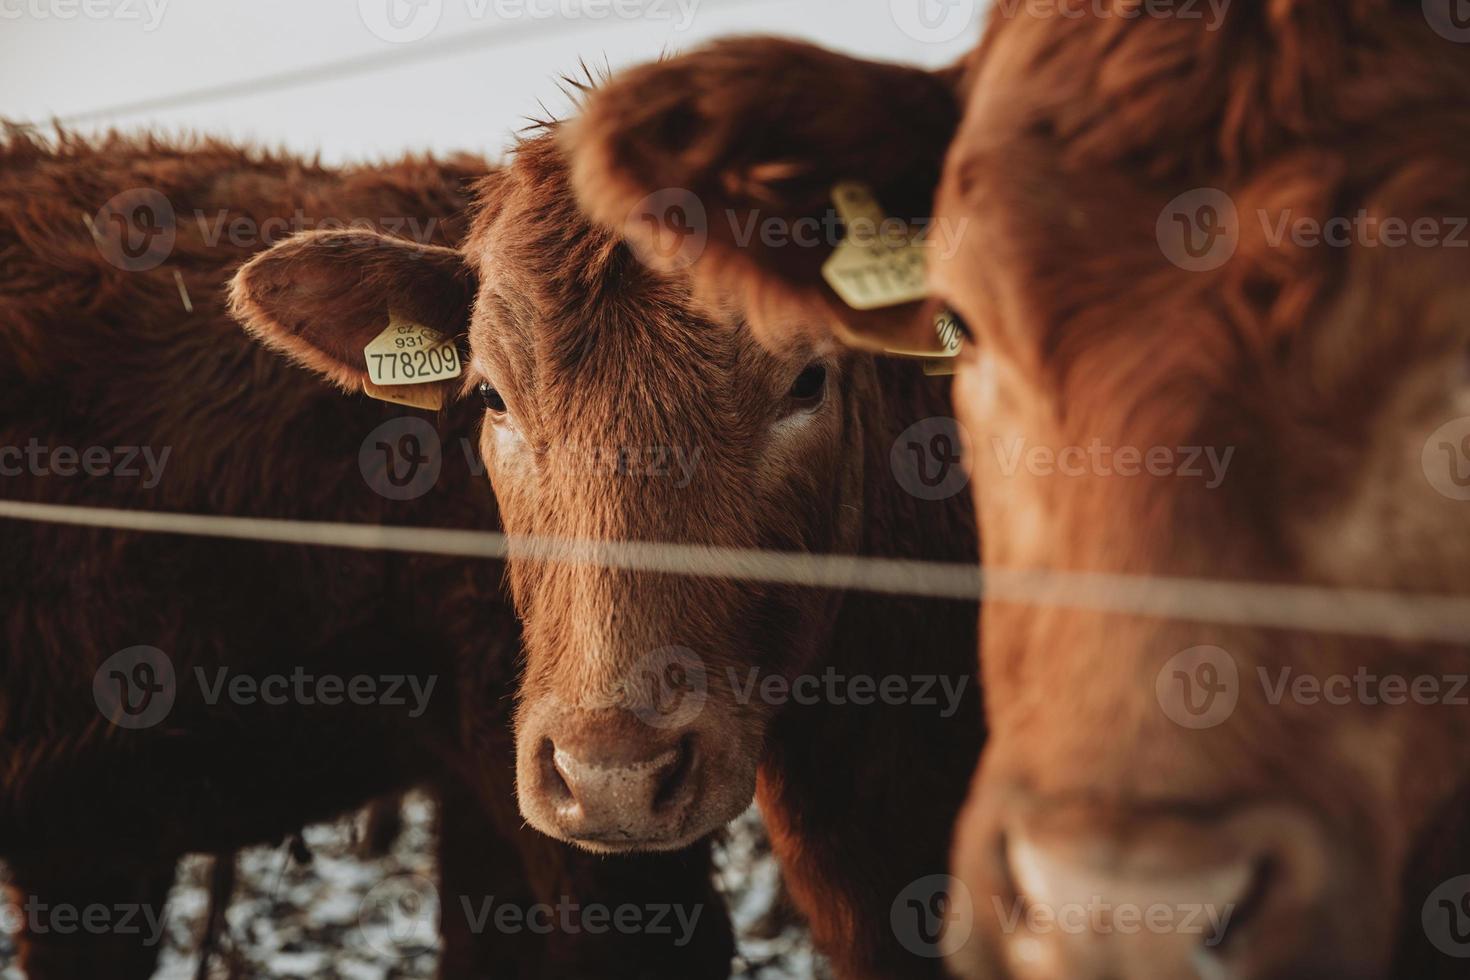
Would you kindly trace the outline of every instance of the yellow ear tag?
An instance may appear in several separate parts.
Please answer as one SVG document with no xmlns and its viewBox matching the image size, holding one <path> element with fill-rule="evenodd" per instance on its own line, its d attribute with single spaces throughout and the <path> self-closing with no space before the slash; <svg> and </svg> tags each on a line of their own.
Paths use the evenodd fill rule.
<svg viewBox="0 0 1470 980">
<path fill-rule="evenodd" d="M 858 182 L 843 181 L 833 187 L 833 204 L 846 225 L 846 236 L 823 265 L 823 278 L 848 306 L 858 310 L 879 309 L 926 298 L 925 254 L 921 236 L 910 235 L 905 227 L 900 234 L 884 212 L 868 187 Z"/>
<path fill-rule="evenodd" d="M 388 327 L 363 348 L 370 382 L 379 387 L 413 386 L 460 377 L 462 370 L 458 349 L 453 341 L 437 331 L 402 317 L 398 313 L 390 311 Z"/>
</svg>

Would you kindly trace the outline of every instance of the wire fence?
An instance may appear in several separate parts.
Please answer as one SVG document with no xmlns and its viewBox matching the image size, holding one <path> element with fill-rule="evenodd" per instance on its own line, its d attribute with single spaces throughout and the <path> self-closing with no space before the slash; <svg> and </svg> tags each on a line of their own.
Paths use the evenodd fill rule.
<svg viewBox="0 0 1470 980">
<path fill-rule="evenodd" d="M 977 565 L 843 555 L 804 554 L 690 544 L 519 536 L 489 531 L 373 525 L 131 510 L 0 500 L 0 518 L 130 531 L 363 550 L 377 550 L 492 560 L 520 560 L 591 565 L 598 567 L 789 586 L 836 589 L 940 599 L 1004 602 L 1158 617 L 1192 622 L 1273 628 L 1408 641 L 1470 643 L 1470 598 L 1298 585 L 1028 569 L 983 568 Z"/>
</svg>

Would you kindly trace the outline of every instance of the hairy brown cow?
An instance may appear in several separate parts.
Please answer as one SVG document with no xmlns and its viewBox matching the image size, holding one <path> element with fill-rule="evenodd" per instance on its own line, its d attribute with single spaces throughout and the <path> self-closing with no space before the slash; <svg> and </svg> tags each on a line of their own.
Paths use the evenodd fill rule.
<svg viewBox="0 0 1470 980">
<path fill-rule="evenodd" d="M 0 856 L 10 868 L 24 968 L 33 979 L 150 976 L 159 937 L 140 925 L 160 918 L 178 855 L 270 841 L 405 786 L 426 783 L 439 795 L 444 976 L 726 976 L 732 946 L 704 853 L 599 860 L 526 829 L 514 806 L 511 707 L 518 680 L 519 629 L 492 563 L 0 521 Z M 499 525 L 493 498 L 467 454 L 480 414 L 464 406 L 435 417 L 364 398 L 345 399 L 250 341 L 225 311 L 228 280 L 241 261 L 297 228 L 357 223 L 443 249 L 464 239 L 470 180 L 488 169 L 480 158 L 410 159 L 382 166 L 337 169 L 215 142 L 182 144 L 118 137 L 95 142 L 11 131 L 0 145 L 0 499 L 140 510 L 492 530 Z M 469 917 L 488 897 L 524 910 L 537 904 L 676 905 L 699 917 L 697 934 L 630 935 L 496 930 Z M 438 476 L 414 486 L 403 438 Z"/>
<path fill-rule="evenodd" d="M 1000 4 L 966 72 L 924 74 L 773 40 L 737 40 L 624 74 L 593 98 L 573 136 L 578 190 L 591 213 L 638 236 L 658 226 L 629 222 L 653 192 L 682 187 L 706 209 L 709 246 L 692 271 L 711 293 L 736 300 L 773 339 L 790 333 L 794 309 L 826 313 L 847 334 L 881 346 L 931 329 L 934 301 L 856 314 L 816 274 L 828 254 L 736 240 L 753 215 L 820 219 L 837 181 L 865 180 L 894 215 L 928 217 L 925 195 L 937 185 L 928 249 L 932 292 L 969 324 L 954 395 L 966 428 L 986 566 L 1464 594 L 1470 283 L 1463 230 L 1470 211 L 1470 58 L 1444 5 L 1365 0 L 1337 3 L 1233 3 L 1220 24 L 1133 4 Z M 958 835 L 950 924 L 955 966 L 976 977 L 1460 977 L 1470 946 L 1470 770 L 1463 751 L 1470 725 L 1462 689 L 1470 655 L 1450 634 L 1395 641 L 1326 628 L 1317 632 L 988 601 L 983 616 L 982 670 L 993 732 Z M 1215 473 L 1183 464 L 1190 451 L 1220 461 Z M 946 152 L 941 182 L 923 185 Z"/>
<path fill-rule="evenodd" d="M 472 398 L 485 416 L 479 443 L 507 530 L 543 541 L 655 543 L 899 558 L 974 559 L 974 530 L 963 494 L 903 486 L 914 466 L 901 433 L 947 411 L 948 385 L 918 367 L 815 345 L 776 355 L 761 349 L 736 322 L 695 313 L 684 281 L 647 269 L 615 235 L 590 228 L 572 199 L 563 155 L 550 132 L 522 142 L 509 165 L 481 182 L 478 214 L 462 251 L 426 249 L 372 235 L 306 235 L 287 241 L 244 267 L 235 283 L 235 308 L 257 336 L 353 390 L 368 377 L 362 351 L 393 313 L 451 336 L 467 335 L 473 363 L 464 377 L 437 385 Z M 681 849 L 720 827 L 758 797 L 794 898 L 810 919 L 818 942 L 846 977 L 918 976 L 937 969 L 889 926 L 894 896 L 910 882 L 944 871 L 948 832 L 979 745 L 978 699 L 970 697 L 974 606 L 740 582 L 704 574 L 681 577 L 573 560 L 544 561 L 512 554 L 508 577 L 525 630 L 526 670 L 517 708 L 517 789 L 527 822 L 554 837 L 600 853 Z M 475 282 L 473 303 L 464 301 L 464 282 Z"/>
</svg>

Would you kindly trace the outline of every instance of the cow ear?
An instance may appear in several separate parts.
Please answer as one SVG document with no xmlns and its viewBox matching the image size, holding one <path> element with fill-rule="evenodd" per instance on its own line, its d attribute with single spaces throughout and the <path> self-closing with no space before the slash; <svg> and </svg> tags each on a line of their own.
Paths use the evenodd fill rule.
<svg viewBox="0 0 1470 980">
<path fill-rule="evenodd" d="M 834 333 L 861 346 L 908 349 L 933 343 L 933 311 L 917 301 L 859 311 L 836 294 L 821 273 L 845 227 L 837 218 L 833 192 L 841 185 L 864 187 L 889 217 L 927 221 L 944 156 L 960 120 L 960 68 L 937 72 L 860 60 L 797 42 L 766 38 L 745 38 L 719 42 L 689 54 L 627 70 L 590 94 L 579 118 L 564 129 L 578 199 L 592 219 L 621 232 L 641 255 L 663 265 L 688 268 L 699 294 L 736 306 L 765 341 L 780 343 L 785 333 Z M 797 244 L 794 234 L 803 228 L 818 231 Z M 692 243 L 669 238 L 682 225 Z"/>
<path fill-rule="evenodd" d="M 287 239 L 248 261 L 236 274 L 231 285 L 231 311 L 247 331 L 263 343 L 348 390 L 359 391 L 370 378 L 364 348 L 388 328 L 391 315 L 456 340 L 466 335 L 476 280 L 459 252 L 443 247 L 424 245 L 369 230 L 307 232 Z"/>
</svg>

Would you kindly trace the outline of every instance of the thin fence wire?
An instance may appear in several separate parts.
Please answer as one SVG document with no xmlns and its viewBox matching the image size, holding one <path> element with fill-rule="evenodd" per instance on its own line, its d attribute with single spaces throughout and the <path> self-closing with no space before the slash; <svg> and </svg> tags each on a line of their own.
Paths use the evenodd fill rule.
<svg viewBox="0 0 1470 980">
<path fill-rule="evenodd" d="M 47 121 L 63 127 L 129 116 L 135 116 L 268 93 L 277 93 L 315 84 L 330 82 L 478 51 L 486 51 L 582 31 L 605 22 L 563 19 L 545 22 L 526 20 L 456 33 L 446 37 L 407 44 L 388 50 L 379 50 L 259 76 L 189 89 L 159 96 L 69 113 Z M 719 0 L 717 9 L 733 8 L 771 0 Z"/>
<path fill-rule="evenodd" d="M 963 564 L 836 555 L 802 554 L 676 543 L 583 540 L 513 535 L 490 531 L 367 525 L 103 508 L 0 500 L 0 518 L 131 531 L 364 550 L 376 550 L 495 560 L 508 559 L 583 564 L 609 568 L 781 585 L 853 590 L 873 593 L 957 600 L 979 600 L 1141 615 L 1193 622 L 1270 628 L 1459 645 L 1470 643 L 1470 599 L 1454 596 L 1296 585 L 1045 570 L 1018 570 Z"/>
</svg>

